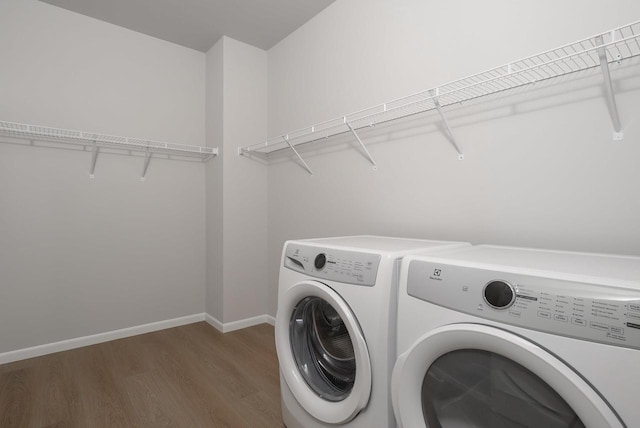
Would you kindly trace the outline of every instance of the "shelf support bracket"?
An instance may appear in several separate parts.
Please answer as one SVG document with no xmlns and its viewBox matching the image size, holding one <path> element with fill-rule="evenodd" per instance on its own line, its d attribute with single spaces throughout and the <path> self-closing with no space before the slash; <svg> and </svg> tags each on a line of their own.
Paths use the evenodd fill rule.
<svg viewBox="0 0 640 428">
<path fill-rule="evenodd" d="M 90 170 L 90 174 L 89 176 L 92 180 L 94 177 L 94 173 L 97 159 L 99 151 L 99 147 L 94 143 L 92 150 L 92 156 Z"/>
<path fill-rule="evenodd" d="M 613 138 L 614 141 L 619 141 L 623 139 L 624 135 L 619 117 L 617 106 L 607 59 L 607 54 L 604 47 L 599 47 L 597 51 L 600 62 L 600 65 L 604 80 L 605 93 L 608 107 L 614 129 Z M 600 46 L 604 44 L 602 35 L 595 37 L 596 45 Z"/>
<path fill-rule="evenodd" d="M 145 181 L 145 178 L 148 167 L 151 159 L 152 153 L 147 149 L 145 156 L 143 165 L 143 169 L 141 177 L 141 181 Z"/>
<path fill-rule="evenodd" d="M 216 146 L 215 148 L 212 148 L 212 152 L 207 156 L 203 159 L 203 162 L 206 162 L 212 158 L 219 155 L 219 150 Z"/>
<path fill-rule="evenodd" d="M 451 143 L 458 154 L 458 159 L 463 161 L 464 157 L 458 145 L 454 134 L 443 111 L 438 99 L 438 89 L 436 88 L 435 92 L 433 91 L 430 92 L 433 98 L 433 102 L 435 107 L 441 118 L 449 137 Z"/>
<path fill-rule="evenodd" d="M 350 123 L 345 120 L 344 122 L 356 139 L 365 153 L 368 159 L 373 166 L 374 170 L 378 169 L 377 168 L 377 165 L 371 155 L 355 130 L 351 125 Z"/>
<path fill-rule="evenodd" d="M 295 148 L 290 142 L 287 136 L 283 136 L 284 141 L 285 141 L 295 154 L 304 167 L 310 175 L 314 175 L 312 171 L 308 165 L 301 156 Z"/>
</svg>

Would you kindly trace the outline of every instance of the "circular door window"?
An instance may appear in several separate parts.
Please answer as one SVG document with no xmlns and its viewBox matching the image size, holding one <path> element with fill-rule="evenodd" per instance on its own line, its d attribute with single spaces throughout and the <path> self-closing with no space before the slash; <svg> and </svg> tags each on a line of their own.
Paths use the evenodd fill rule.
<svg viewBox="0 0 640 428">
<path fill-rule="evenodd" d="M 539 377 L 523 366 L 496 353 L 474 349 L 464 349 L 450 352 L 439 357 L 427 370 L 422 385 L 422 406 L 425 422 L 428 427 L 450 427 L 471 426 L 475 428 L 525 427 L 530 428 L 585 428 L 584 424 L 563 398 L 558 393 Z"/>
<path fill-rule="evenodd" d="M 344 322 L 333 306 L 324 299 L 315 296 L 302 299 L 296 306 L 292 314 L 290 322 L 290 336 L 291 350 L 298 369 L 309 386 L 319 397 L 333 402 L 342 401 L 351 391 L 355 382 L 356 368 L 355 354 L 350 335 Z"/>
<path fill-rule="evenodd" d="M 569 366 L 547 350 L 520 336 L 492 326 L 473 324 L 453 324 L 437 328 L 419 338 L 409 350 L 400 355 L 394 368 L 392 379 L 392 399 L 395 413 L 400 427 L 456 428 L 460 427 L 491 428 L 517 427 L 522 428 L 601 428 L 624 428 L 623 424 L 613 410 L 593 388 Z"/>
<path fill-rule="evenodd" d="M 324 284 L 315 282 L 303 282 L 293 286 L 280 298 L 278 312 L 276 319 L 276 343 L 281 371 L 288 386 L 298 402 L 312 415 L 322 421 L 329 423 L 344 423 L 353 418 L 367 403 L 370 395 L 371 383 L 370 361 L 367 346 L 356 319 L 349 307 L 336 292 Z"/>
</svg>

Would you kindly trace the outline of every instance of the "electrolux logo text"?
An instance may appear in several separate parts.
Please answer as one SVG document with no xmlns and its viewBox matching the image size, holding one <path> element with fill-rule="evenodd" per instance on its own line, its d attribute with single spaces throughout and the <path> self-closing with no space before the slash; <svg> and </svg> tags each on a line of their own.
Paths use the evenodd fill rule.
<svg viewBox="0 0 640 428">
<path fill-rule="evenodd" d="M 442 281 L 442 277 L 441 279 L 442 274 L 442 270 L 440 269 L 434 269 L 433 274 L 430 276 L 429 277 L 430 279 L 438 281 Z"/>
</svg>

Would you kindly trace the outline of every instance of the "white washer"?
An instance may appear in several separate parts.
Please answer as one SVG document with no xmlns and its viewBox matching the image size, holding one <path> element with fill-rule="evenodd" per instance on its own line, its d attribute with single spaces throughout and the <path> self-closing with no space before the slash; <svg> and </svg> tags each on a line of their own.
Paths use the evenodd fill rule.
<svg viewBox="0 0 640 428">
<path fill-rule="evenodd" d="M 338 425 L 353 428 L 389 427 L 395 425 L 389 393 L 389 383 L 395 357 L 395 313 L 400 259 L 405 255 L 460 247 L 469 244 L 452 242 L 402 239 L 370 236 L 347 237 L 292 241 L 285 242 L 280 270 L 278 308 L 275 330 L 277 351 L 280 364 L 283 420 L 288 428 L 318 428 Z"/>
<path fill-rule="evenodd" d="M 481 428 L 525 427 L 571 428 L 640 427 L 640 258 L 488 246 L 476 246 L 438 256 L 409 257 L 403 262 L 398 297 L 398 359 L 393 371 L 392 400 L 399 427 Z"/>
</svg>

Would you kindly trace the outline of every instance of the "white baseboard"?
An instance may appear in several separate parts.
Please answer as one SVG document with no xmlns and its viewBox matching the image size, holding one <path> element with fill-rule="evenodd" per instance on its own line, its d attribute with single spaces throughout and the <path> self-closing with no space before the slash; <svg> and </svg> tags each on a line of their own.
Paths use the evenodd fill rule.
<svg viewBox="0 0 640 428">
<path fill-rule="evenodd" d="M 266 323 L 273 325 L 275 324 L 275 318 L 269 315 L 261 315 L 236 321 L 225 323 L 223 323 L 207 313 L 205 320 L 211 325 L 222 333 L 226 333 L 237 330 L 261 324 Z"/>
<path fill-rule="evenodd" d="M 219 331 L 224 333 L 224 324 L 212 316 L 206 313 L 205 317 L 205 321 Z"/>
<path fill-rule="evenodd" d="M 202 313 L 183 317 L 166 320 L 97 334 L 46 344 L 4 353 L 0 353 L 0 364 L 3 364 L 26 359 L 110 341 L 133 336 L 198 322 L 205 321 L 221 332 L 225 333 L 265 323 L 275 325 L 275 318 L 267 314 L 231 322 L 223 323 L 206 313 Z"/>
<path fill-rule="evenodd" d="M 0 353 L 0 364 L 31 358 L 91 345 L 165 329 L 193 323 L 205 320 L 205 314 L 201 313 L 178 318 L 171 319 L 102 333 L 66 340 L 3 353 Z"/>
</svg>

